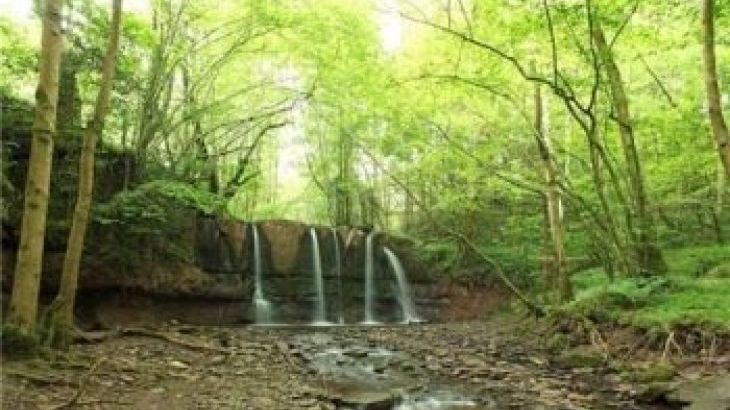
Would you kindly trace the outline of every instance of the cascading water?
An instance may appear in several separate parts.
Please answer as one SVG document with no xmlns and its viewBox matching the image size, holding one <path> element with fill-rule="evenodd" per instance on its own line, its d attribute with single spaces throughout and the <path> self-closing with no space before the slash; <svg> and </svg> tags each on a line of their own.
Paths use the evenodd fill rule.
<svg viewBox="0 0 730 410">
<path fill-rule="evenodd" d="M 310 234 L 312 245 L 312 253 L 314 277 L 314 283 L 317 297 L 314 309 L 313 320 L 315 324 L 323 324 L 327 323 L 326 318 L 326 309 L 324 287 L 322 272 L 321 256 L 320 254 L 318 237 L 315 228 L 310 228 Z"/>
<path fill-rule="evenodd" d="M 374 270 L 374 257 L 373 242 L 375 234 L 375 231 L 371 231 L 368 235 L 366 239 L 365 271 L 364 307 L 365 307 L 364 315 L 365 317 L 363 323 L 366 324 L 372 324 L 377 323 L 374 319 L 373 310 L 374 286 L 373 282 Z"/>
<path fill-rule="evenodd" d="M 255 284 L 254 296 L 255 322 L 258 324 L 265 324 L 271 322 L 271 305 L 265 298 L 263 292 L 263 286 L 262 277 L 263 273 L 261 248 L 258 229 L 256 225 L 252 225 L 253 240 L 254 248 L 254 264 Z"/>
<path fill-rule="evenodd" d="M 341 258 L 338 234 L 336 228 L 332 227 L 331 230 L 333 238 L 334 246 L 334 254 L 335 258 L 334 262 L 335 266 L 335 271 L 337 279 L 338 303 L 338 309 L 339 313 L 338 322 L 340 324 L 344 324 L 344 311 L 343 294 L 342 277 Z"/>
<path fill-rule="evenodd" d="M 388 247 L 383 247 L 384 251 L 389 261 L 391 267 L 395 275 L 399 290 L 399 294 L 398 299 L 402 309 L 404 322 L 408 323 L 421 321 L 419 317 L 417 316 L 415 306 L 412 299 L 410 287 L 399 259 Z"/>
</svg>

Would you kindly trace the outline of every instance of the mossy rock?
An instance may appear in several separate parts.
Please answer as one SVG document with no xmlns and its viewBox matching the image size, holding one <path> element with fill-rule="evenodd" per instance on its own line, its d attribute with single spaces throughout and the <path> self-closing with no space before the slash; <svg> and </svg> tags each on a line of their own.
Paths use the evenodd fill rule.
<svg viewBox="0 0 730 410">
<path fill-rule="evenodd" d="M 2 346 L 2 356 L 7 359 L 25 359 L 35 357 L 39 350 L 40 344 L 37 335 L 33 334 L 27 334 L 21 331 L 15 326 L 8 324 L 3 324 L 0 328 L 0 346 Z"/>
<path fill-rule="evenodd" d="M 653 382 L 637 386 L 635 395 L 637 400 L 642 403 L 667 403 L 667 396 L 675 390 L 675 386 L 669 383 L 663 382 Z"/>
<path fill-rule="evenodd" d="M 719 278 L 730 279 L 730 263 L 726 263 L 715 266 L 705 273 L 705 277 L 710 278 Z"/>
<path fill-rule="evenodd" d="M 560 365 L 571 368 L 588 368 L 601 366 L 605 363 L 605 359 L 603 355 L 587 346 L 579 346 L 575 348 L 563 351 L 555 361 Z"/>
<path fill-rule="evenodd" d="M 655 363 L 643 368 L 633 370 L 628 376 L 632 381 L 643 383 L 666 382 L 671 380 L 677 375 L 677 369 L 672 365 L 668 363 Z"/>
</svg>

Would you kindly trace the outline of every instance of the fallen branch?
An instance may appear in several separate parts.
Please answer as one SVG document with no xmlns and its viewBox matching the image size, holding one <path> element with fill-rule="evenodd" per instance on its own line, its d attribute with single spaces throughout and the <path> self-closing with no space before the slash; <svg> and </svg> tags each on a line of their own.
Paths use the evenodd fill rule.
<svg viewBox="0 0 730 410">
<path fill-rule="evenodd" d="M 83 393 L 91 377 L 105 360 L 105 358 L 101 357 L 92 365 L 88 371 L 84 376 L 80 382 L 78 388 L 75 393 L 67 402 L 52 406 L 45 410 L 59 410 L 73 407 L 77 404 Z"/>
<path fill-rule="evenodd" d="M 59 378 L 51 378 L 44 376 L 36 374 L 23 372 L 19 370 L 8 370 L 3 373 L 7 376 L 19 378 L 27 380 L 32 383 L 40 386 L 59 385 L 75 385 L 75 383 L 65 379 Z"/>
<path fill-rule="evenodd" d="M 119 331 L 119 335 L 126 336 L 141 336 L 155 338 L 184 347 L 188 349 L 200 352 L 213 352 L 225 354 L 229 354 L 232 352 L 228 349 L 191 342 L 177 338 L 170 334 L 161 332 L 158 332 L 142 328 L 124 328 Z"/>
</svg>

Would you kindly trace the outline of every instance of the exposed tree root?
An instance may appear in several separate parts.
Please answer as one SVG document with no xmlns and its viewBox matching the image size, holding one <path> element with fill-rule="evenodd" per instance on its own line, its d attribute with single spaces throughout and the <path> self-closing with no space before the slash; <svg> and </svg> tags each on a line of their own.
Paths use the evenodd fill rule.
<svg viewBox="0 0 730 410">
<path fill-rule="evenodd" d="M 67 401 L 63 403 L 52 406 L 45 409 L 46 410 L 59 410 L 63 409 L 72 408 L 76 406 L 84 391 L 91 377 L 98 369 L 105 360 L 102 356 L 101 358 L 97 359 L 94 363 L 89 369 L 80 382 L 78 387 L 74 395 Z"/>
<path fill-rule="evenodd" d="M 683 352 L 681 347 L 675 339 L 675 332 L 671 331 L 668 336 L 664 345 L 664 347 L 661 360 L 664 362 L 667 361 L 672 347 L 673 347 L 681 358 L 683 356 Z"/>
<path fill-rule="evenodd" d="M 184 347 L 188 349 L 200 352 L 213 352 L 223 354 L 230 354 L 232 350 L 213 346 L 196 343 L 180 339 L 168 333 L 158 332 L 142 328 L 125 328 L 118 331 L 119 335 L 126 336 L 141 336 L 155 338 Z"/>
<path fill-rule="evenodd" d="M 77 341 L 85 343 L 100 343 L 111 338 L 125 336 L 139 336 L 159 339 L 197 352 L 213 352 L 221 354 L 231 354 L 232 350 L 200 343 L 197 343 L 178 338 L 169 333 L 155 331 L 138 327 L 129 327 L 103 332 L 87 332 L 77 331 L 75 337 Z"/>
</svg>

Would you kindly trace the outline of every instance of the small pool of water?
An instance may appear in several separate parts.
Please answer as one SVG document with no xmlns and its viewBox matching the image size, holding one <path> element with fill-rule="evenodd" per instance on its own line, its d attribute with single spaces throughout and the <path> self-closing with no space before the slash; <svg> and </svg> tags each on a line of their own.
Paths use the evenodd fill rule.
<svg viewBox="0 0 730 410">
<path fill-rule="evenodd" d="M 371 408 L 401 410 L 431 410 L 486 409 L 493 408 L 488 398 L 472 397 L 467 393 L 460 391 L 459 386 L 450 386 L 428 378 L 427 374 L 423 373 L 420 359 L 413 358 L 401 352 L 378 346 L 365 346 L 354 343 L 345 343 L 341 340 L 336 340 L 324 334 L 314 334 L 298 338 L 297 347 L 302 352 L 309 368 L 322 379 L 334 402 L 341 409 L 367 409 Z"/>
</svg>

